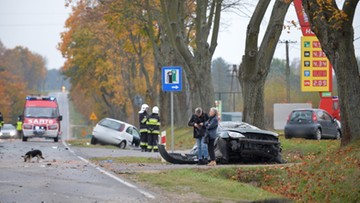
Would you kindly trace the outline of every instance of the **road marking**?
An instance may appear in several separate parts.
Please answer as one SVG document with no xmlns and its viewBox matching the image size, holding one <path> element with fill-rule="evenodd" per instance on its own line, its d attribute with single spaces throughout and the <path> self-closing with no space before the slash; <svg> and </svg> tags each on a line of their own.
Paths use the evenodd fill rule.
<svg viewBox="0 0 360 203">
<path fill-rule="evenodd" d="M 130 188 L 134 189 L 145 196 L 146 197 L 150 199 L 154 199 L 155 197 L 155 196 L 145 191 L 130 183 L 118 177 L 102 168 L 97 166 L 86 159 L 80 156 L 76 155 L 76 153 L 72 150 L 69 147 L 65 141 L 63 140 L 62 142 L 65 147 L 68 148 L 71 153 L 84 162 L 90 165 L 96 169 L 100 172 L 104 174 L 122 184 Z"/>
</svg>

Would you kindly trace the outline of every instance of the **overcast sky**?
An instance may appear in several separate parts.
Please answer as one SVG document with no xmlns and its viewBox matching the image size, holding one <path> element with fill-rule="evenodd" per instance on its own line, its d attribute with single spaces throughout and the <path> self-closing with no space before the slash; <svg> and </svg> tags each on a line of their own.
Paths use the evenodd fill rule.
<svg viewBox="0 0 360 203">
<path fill-rule="evenodd" d="M 72 9 L 64 7 L 65 0 L 0 0 L 0 39 L 7 48 L 13 48 L 16 46 L 24 46 L 35 52 L 40 54 L 47 59 L 47 65 L 48 69 L 59 68 L 63 65 L 64 61 L 60 53 L 56 48 L 60 40 L 60 33 L 64 31 L 64 24 Z M 218 41 L 218 45 L 214 57 L 222 57 L 230 64 L 239 64 L 244 51 L 245 42 L 246 28 L 249 18 L 242 14 L 238 14 L 231 12 L 222 14 L 222 25 Z M 289 33 L 283 31 L 280 40 L 287 40 L 296 41 L 296 43 L 290 44 L 290 60 L 294 58 L 300 58 L 300 43 L 301 31 L 294 29 Z M 360 37 L 360 6 L 358 6 L 355 17 L 354 25 L 355 31 L 355 39 Z M 285 59 L 285 45 L 279 43 L 274 57 Z M 293 5 L 291 5 L 286 18 L 286 21 L 297 20 L 296 13 Z M 360 39 L 355 41 L 355 50 L 360 57 Z M 262 23 L 261 32 L 265 31 L 267 24 L 267 20 Z M 266 18 L 268 20 L 272 9 L 268 9 Z M 250 14 L 254 7 L 249 7 L 249 11 L 243 10 Z"/>
</svg>

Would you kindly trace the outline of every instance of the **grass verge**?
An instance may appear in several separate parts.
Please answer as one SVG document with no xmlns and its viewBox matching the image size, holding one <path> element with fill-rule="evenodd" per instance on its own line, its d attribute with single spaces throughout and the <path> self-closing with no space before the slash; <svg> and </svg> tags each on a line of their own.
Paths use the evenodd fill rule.
<svg viewBox="0 0 360 203">
<path fill-rule="evenodd" d="M 95 148 L 100 148 L 115 149 L 119 149 L 118 147 L 111 145 L 99 145 L 101 144 L 94 145 L 90 144 L 90 139 L 76 139 L 72 140 L 67 140 L 66 142 L 71 146 L 78 147 Z"/>
<path fill-rule="evenodd" d="M 187 193 L 192 192 L 202 195 L 204 197 L 216 202 L 227 201 L 235 201 L 235 202 L 259 200 L 277 198 L 281 197 L 279 195 L 275 195 L 271 193 L 251 185 L 227 179 L 221 176 L 210 175 L 213 170 L 195 169 L 179 169 L 177 170 L 173 170 L 162 172 L 156 175 L 150 175 L 147 173 L 143 173 L 132 175 L 139 181 L 150 183 L 170 192 L 182 195 L 182 194 L 186 195 Z M 220 170 L 219 168 L 214 170 Z"/>
<path fill-rule="evenodd" d="M 296 165 L 290 166 L 280 166 L 272 168 L 257 168 L 237 169 L 236 174 L 232 176 L 232 179 L 245 183 L 255 182 L 261 188 L 270 192 L 279 194 L 296 201 L 303 202 L 360 202 L 360 141 L 356 142 L 344 148 L 330 150 L 320 156 Z"/>
<path fill-rule="evenodd" d="M 113 163 L 128 163 L 151 164 L 160 164 L 162 163 L 160 158 L 144 157 L 132 157 L 128 156 L 130 157 L 101 157 L 91 158 L 89 159 L 93 162 L 97 162 L 110 161 Z"/>
</svg>

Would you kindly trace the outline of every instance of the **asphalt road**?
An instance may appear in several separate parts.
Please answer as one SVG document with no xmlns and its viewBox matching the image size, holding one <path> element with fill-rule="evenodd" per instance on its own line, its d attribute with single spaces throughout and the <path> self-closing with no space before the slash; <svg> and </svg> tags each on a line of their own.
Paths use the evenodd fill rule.
<svg viewBox="0 0 360 203">
<path fill-rule="evenodd" d="M 60 111 L 63 116 L 62 127 L 62 140 L 55 144 L 52 140 L 48 140 L 37 138 L 31 139 L 27 142 L 23 142 L 19 140 L 0 140 L 0 202 L 60 202 L 64 203 L 69 202 L 145 202 L 156 202 L 156 195 L 128 181 L 120 178 L 109 172 L 90 163 L 85 159 L 77 154 L 62 141 L 70 138 L 68 101 L 66 93 L 55 93 L 60 107 Z M 40 149 L 43 153 L 44 159 L 37 163 L 35 158 L 32 163 L 24 162 L 21 156 L 31 149 Z"/>
</svg>

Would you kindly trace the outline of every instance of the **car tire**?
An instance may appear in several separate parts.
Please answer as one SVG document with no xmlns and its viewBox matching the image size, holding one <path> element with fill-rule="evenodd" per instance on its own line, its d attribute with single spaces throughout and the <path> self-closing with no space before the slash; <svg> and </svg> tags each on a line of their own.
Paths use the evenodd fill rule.
<svg viewBox="0 0 360 203">
<path fill-rule="evenodd" d="M 319 129 L 317 129 L 315 133 L 315 139 L 317 140 L 321 140 L 322 136 L 322 131 Z"/>
<path fill-rule="evenodd" d="M 121 149 L 125 149 L 126 147 L 126 142 L 125 141 L 121 141 L 118 145 L 119 148 Z"/>
<path fill-rule="evenodd" d="M 336 133 L 335 139 L 339 140 L 340 138 L 341 140 L 341 131 L 339 130 L 337 130 L 337 135 Z"/>
<path fill-rule="evenodd" d="M 97 140 L 93 135 L 90 142 L 92 145 L 96 145 L 97 144 Z"/>
<path fill-rule="evenodd" d="M 228 150 L 227 141 L 224 139 L 220 138 L 219 137 L 215 143 L 214 149 L 215 153 L 216 160 L 221 164 L 227 164 L 229 161 L 229 154 Z"/>
<path fill-rule="evenodd" d="M 22 139 L 23 142 L 27 142 L 27 137 L 23 136 Z"/>
<path fill-rule="evenodd" d="M 58 137 L 55 137 L 54 140 L 54 142 L 58 142 Z"/>
</svg>

